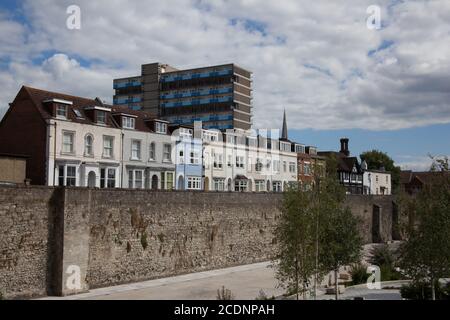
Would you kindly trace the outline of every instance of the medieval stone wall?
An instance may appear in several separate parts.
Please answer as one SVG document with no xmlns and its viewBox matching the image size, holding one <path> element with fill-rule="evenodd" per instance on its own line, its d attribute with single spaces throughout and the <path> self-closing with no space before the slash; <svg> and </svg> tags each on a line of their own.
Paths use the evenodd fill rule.
<svg viewBox="0 0 450 320">
<path fill-rule="evenodd" d="M 29 187 L 0 187 L 0 291 L 6 298 L 48 295 L 64 295 L 82 292 L 93 288 L 251 263 L 270 260 L 273 254 L 274 240 L 273 230 L 281 211 L 282 194 L 268 193 L 173 192 L 117 189 L 107 190 L 76 188 Z M 392 197 L 362 196 L 349 196 L 347 201 L 354 214 L 362 218 L 361 232 L 366 243 L 391 240 L 392 220 Z M 75 288 L 78 273 L 81 286 Z"/>
</svg>

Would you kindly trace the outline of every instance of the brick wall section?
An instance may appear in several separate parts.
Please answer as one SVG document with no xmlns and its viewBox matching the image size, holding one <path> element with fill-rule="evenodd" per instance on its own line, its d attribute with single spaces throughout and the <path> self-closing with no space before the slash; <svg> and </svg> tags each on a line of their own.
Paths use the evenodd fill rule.
<svg viewBox="0 0 450 320">
<path fill-rule="evenodd" d="M 127 190 L 101 190 L 97 189 L 28 187 L 14 188 L 0 187 L 0 289 L 6 297 L 21 297 L 51 294 L 64 295 L 85 291 L 92 288 L 118 284 L 269 260 L 273 251 L 273 231 L 282 199 L 282 194 L 179 192 L 162 192 Z M 361 230 L 366 242 L 372 242 L 372 212 L 374 203 L 381 208 L 381 237 L 383 241 L 390 240 L 392 197 L 376 197 L 350 196 L 347 201 L 355 214 L 364 218 Z M 68 268 L 75 265 L 80 268 L 82 288 L 75 290 L 67 289 Z"/>
<path fill-rule="evenodd" d="M 31 180 L 31 184 L 36 185 L 46 185 L 45 177 L 46 163 L 46 154 L 47 128 L 45 122 L 42 118 L 30 99 L 28 94 L 25 89 L 21 89 L 12 106 L 5 115 L 0 124 L 0 153 L 21 155 L 29 157 L 26 164 L 26 177 Z"/>
</svg>

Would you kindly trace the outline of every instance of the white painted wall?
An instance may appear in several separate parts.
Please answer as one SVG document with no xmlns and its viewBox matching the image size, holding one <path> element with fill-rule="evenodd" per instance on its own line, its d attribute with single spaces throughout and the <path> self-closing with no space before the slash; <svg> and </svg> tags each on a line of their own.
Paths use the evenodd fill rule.
<svg viewBox="0 0 450 320">
<path fill-rule="evenodd" d="M 76 166 L 76 186 L 87 186 L 89 172 L 94 172 L 96 176 L 96 181 L 95 186 L 100 188 L 100 168 L 116 168 L 116 187 L 120 187 L 120 178 L 121 174 L 120 170 L 121 152 L 121 130 L 119 129 L 97 125 L 76 123 L 67 120 L 51 119 L 48 123 L 48 137 L 47 176 L 47 183 L 49 186 L 58 185 L 58 164 L 67 163 Z M 63 132 L 74 132 L 74 151 L 70 154 L 62 152 L 63 142 Z M 108 136 L 113 137 L 114 141 L 113 146 L 113 157 L 107 159 L 103 155 L 103 136 Z M 87 134 L 93 135 L 93 156 L 85 156 L 85 138 Z"/>
<path fill-rule="evenodd" d="M 166 189 L 167 185 L 167 173 L 173 173 L 173 181 L 175 185 L 175 158 L 174 145 L 170 135 L 147 132 L 125 129 L 123 129 L 123 147 L 124 151 L 123 162 L 123 188 L 129 188 L 129 170 L 144 170 L 146 181 L 143 186 L 143 188 L 151 188 L 151 180 L 153 176 L 157 176 L 158 180 L 158 189 Z M 132 140 L 140 141 L 141 145 L 141 159 L 132 159 Z M 163 149 L 165 144 L 171 145 L 171 161 L 163 161 Z M 155 159 L 150 159 L 150 147 L 151 143 L 155 143 Z M 162 184 L 162 175 L 165 175 L 164 182 L 164 187 Z"/>
<path fill-rule="evenodd" d="M 371 171 L 365 171 L 364 173 L 363 180 L 364 184 L 365 194 L 379 195 L 383 194 L 382 190 L 384 187 L 384 195 L 391 195 L 392 193 L 391 175 L 389 172 Z"/>
</svg>

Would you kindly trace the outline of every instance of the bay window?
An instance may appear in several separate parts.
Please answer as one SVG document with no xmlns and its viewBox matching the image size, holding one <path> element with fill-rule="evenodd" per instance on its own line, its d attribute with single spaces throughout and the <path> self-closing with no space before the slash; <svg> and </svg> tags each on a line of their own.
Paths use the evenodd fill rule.
<svg viewBox="0 0 450 320">
<path fill-rule="evenodd" d="M 142 170 L 128 170 L 128 187 L 131 189 L 143 189 L 143 183 L 144 171 Z"/>
<path fill-rule="evenodd" d="M 214 181 L 214 190 L 217 191 L 224 191 L 225 189 L 225 179 L 219 178 L 215 178 Z"/>
<path fill-rule="evenodd" d="M 201 190 L 202 188 L 201 186 L 202 182 L 202 178 L 200 177 L 188 177 L 188 189 L 191 190 Z"/>
<path fill-rule="evenodd" d="M 76 166 L 66 165 L 59 165 L 58 168 L 58 185 L 61 186 L 76 186 Z"/>
</svg>

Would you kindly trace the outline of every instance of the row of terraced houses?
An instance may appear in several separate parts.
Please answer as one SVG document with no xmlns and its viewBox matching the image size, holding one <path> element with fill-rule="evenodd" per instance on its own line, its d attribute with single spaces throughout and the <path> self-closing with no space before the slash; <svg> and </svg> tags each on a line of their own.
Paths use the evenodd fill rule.
<svg viewBox="0 0 450 320">
<path fill-rule="evenodd" d="M 318 153 L 317 148 L 288 140 L 286 113 L 281 130 L 252 130 L 252 74 L 236 65 L 229 65 L 188 70 L 179 70 L 158 63 L 142 66 L 142 76 L 114 80 L 114 105 L 109 105 L 98 99 L 89 99 L 23 86 L 0 123 L 0 157 L 26 157 L 26 177 L 32 184 L 52 186 L 69 186 L 99 188 L 112 188 L 257 192 L 282 192 L 292 185 L 307 189 L 315 182 L 315 173 L 324 172 L 325 160 L 330 152 Z M 375 173 L 381 176 L 383 187 L 370 185 L 363 179 L 367 171 L 348 151 L 348 139 L 341 139 L 341 151 L 332 153 L 338 158 L 338 177 L 350 193 L 390 193 L 390 174 L 382 171 Z"/>
</svg>

